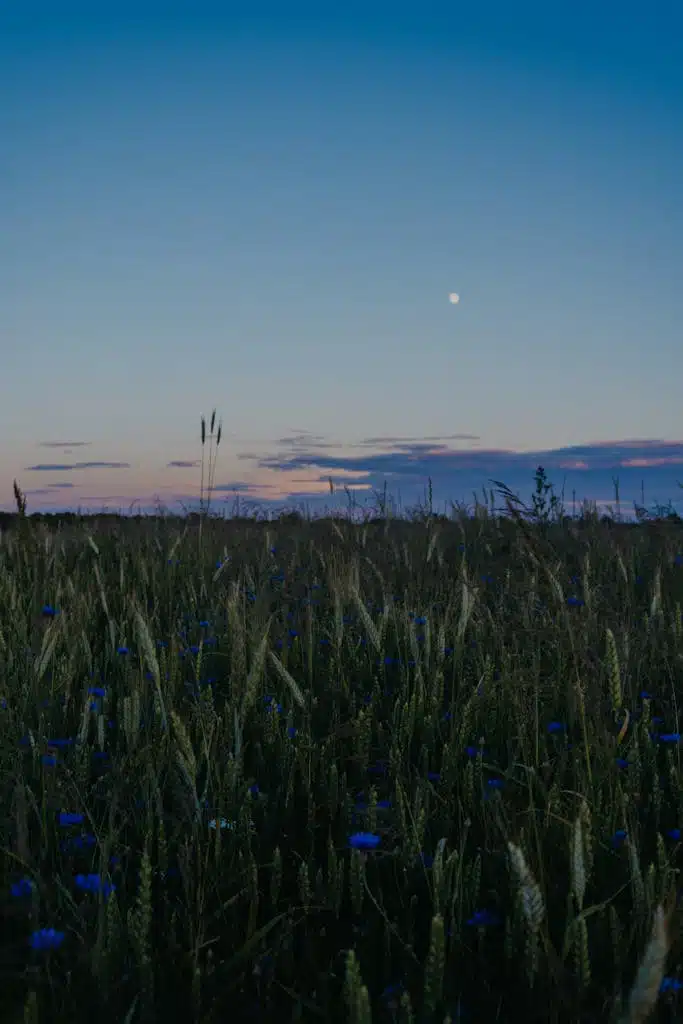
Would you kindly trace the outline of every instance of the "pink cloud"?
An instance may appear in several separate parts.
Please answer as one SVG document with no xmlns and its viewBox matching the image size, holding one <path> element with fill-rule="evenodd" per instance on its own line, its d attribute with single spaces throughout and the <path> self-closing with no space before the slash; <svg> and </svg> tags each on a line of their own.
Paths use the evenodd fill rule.
<svg viewBox="0 0 683 1024">
<path fill-rule="evenodd" d="M 670 465 L 683 464 L 683 457 L 673 456 L 665 456 L 667 457 L 645 458 L 633 458 L 620 461 L 620 466 L 629 467 L 639 467 L 644 468 L 665 465 Z"/>
</svg>

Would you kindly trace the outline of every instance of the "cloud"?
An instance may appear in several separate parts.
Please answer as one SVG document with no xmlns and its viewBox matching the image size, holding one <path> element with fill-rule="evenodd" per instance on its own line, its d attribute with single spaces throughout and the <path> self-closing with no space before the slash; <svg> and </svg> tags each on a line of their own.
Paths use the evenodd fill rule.
<svg viewBox="0 0 683 1024">
<path fill-rule="evenodd" d="M 85 446 L 89 446 L 92 442 L 80 441 L 40 441 L 37 446 L 49 448 L 72 448 Z"/>
<path fill-rule="evenodd" d="M 393 437 L 389 436 L 365 438 L 357 442 L 344 444 L 343 447 L 352 449 L 368 447 L 385 446 L 393 446 L 400 447 L 417 443 L 435 443 L 454 440 L 473 441 L 480 441 L 478 436 L 465 433 L 458 433 L 449 435 L 435 435 L 418 438 L 410 437 Z M 315 435 L 302 431 L 289 436 L 278 439 L 274 442 L 279 446 L 286 448 L 304 449 L 309 451 L 328 450 L 342 447 L 341 443 L 326 439 L 320 435 Z"/>
<path fill-rule="evenodd" d="M 174 460 L 167 463 L 167 468 L 194 468 L 199 467 L 200 463 L 199 460 L 187 461 L 189 460 Z"/>
<path fill-rule="evenodd" d="M 588 447 L 593 448 L 611 447 L 612 448 L 627 448 L 635 445 L 639 449 L 662 446 L 663 441 L 655 439 L 621 439 L 623 440 L 599 441 L 589 442 Z M 683 443 L 683 442 L 672 442 L 674 445 Z"/>
<path fill-rule="evenodd" d="M 451 447 L 445 440 L 463 440 L 467 435 L 456 435 L 450 438 L 369 438 L 362 442 L 346 446 L 344 451 L 321 450 L 321 446 L 280 445 L 280 450 L 256 456 L 241 456 L 255 462 L 258 469 L 278 474 L 280 493 L 294 490 L 303 483 L 312 496 L 321 497 L 330 476 L 340 473 L 348 475 L 338 483 L 380 492 L 386 484 L 389 492 L 401 494 L 404 503 L 413 504 L 423 500 L 425 490 L 431 478 L 434 502 L 469 501 L 484 488 L 492 490 L 492 481 L 501 481 L 527 502 L 534 489 L 534 473 L 541 464 L 558 497 L 564 489 L 565 507 L 571 505 L 574 493 L 579 505 L 584 499 L 595 500 L 615 490 L 614 483 L 618 478 L 620 500 L 628 506 L 633 501 L 642 502 L 642 488 L 645 492 L 645 503 L 683 504 L 678 482 L 683 480 L 683 442 L 651 439 L 618 440 L 523 452 L 475 447 Z M 311 473 L 307 480 L 302 480 L 301 469 Z M 372 444 L 378 451 L 363 451 Z M 302 499 L 305 495 L 300 491 L 295 497 Z"/>
<path fill-rule="evenodd" d="M 337 472 L 318 478 L 326 483 L 332 482 L 334 486 L 341 487 L 347 486 L 350 487 L 368 487 L 368 474 L 362 475 L 355 475 L 352 473 L 345 473 Z M 311 484 L 310 479 L 291 479 L 291 483 Z"/>
<path fill-rule="evenodd" d="M 233 481 L 223 484 L 217 484 L 212 486 L 212 491 L 219 492 L 250 493 L 260 492 L 263 490 L 270 490 L 274 489 L 274 485 L 266 484 L 260 484 L 241 481 Z"/>
<path fill-rule="evenodd" d="M 625 467 L 632 467 L 637 468 L 683 464 L 683 456 L 667 456 L 656 458 L 633 458 L 622 461 L 621 465 Z"/>
<path fill-rule="evenodd" d="M 387 436 L 366 438 L 355 442 L 340 443 L 302 432 L 294 436 L 280 438 L 273 442 L 281 448 L 293 449 L 295 453 L 308 461 L 300 464 L 309 464 L 324 465 L 324 459 L 316 453 L 343 449 L 349 451 L 361 450 L 380 447 L 403 452 L 431 452 L 451 450 L 445 442 L 454 440 L 476 442 L 480 440 L 479 436 L 462 433 L 447 435 L 428 435 L 420 438 Z M 243 452 L 236 455 L 238 460 L 264 462 L 272 456 L 259 456 L 251 452 Z"/>
<path fill-rule="evenodd" d="M 68 489 L 76 487 L 73 483 L 69 482 L 54 482 L 56 483 L 51 483 L 47 485 L 49 488 L 58 489 Z"/>
<path fill-rule="evenodd" d="M 463 434 L 457 434 L 438 436 L 427 436 L 420 438 L 378 437 L 365 439 L 351 447 L 366 446 L 392 446 L 401 447 L 408 444 L 431 442 L 439 442 L 451 440 L 461 440 L 480 441 L 479 435 Z"/>
<path fill-rule="evenodd" d="M 325 440 L 322 436 L 310 434 L 306 432 L 299 432 L 292 435 L 278 439 L 276 443 L 282 447 L 291 447 L 296 448 L 303 447 L 309 449 L 325 449 L 339 447 L 333 441 Z"/>
<path fill-rule="evenodd" d="M 93 468 L 104 469 L 102 468 L 111 469 L 130 468 L 130 464 L 126 462 L 81 462 L 83 463 L 63 464 L 41 464 L 25 467 L 25 471 L 46 472 L 65 472 L 74 470 L 95 469 Z"/>
<path fill-rule="evenodd" d="M 121 502 L 127 507 L 138 502 L 138 500 L 130 495 L 117 495 L 98 495 L 94 496 L 88 495 L 83 495 L 78 499 L 83 502 L 90 502 L 99 503 L 111 501 Z"/>
<path fill-rule="evenodd" d="M 442 475 L 447 472 L 477 469 L 488 472 L 508 467 L 533 468 L 541 464 L 547 469 L 572 468 L 576 470 L 639 468 L 683 464 L 683 441 L 667 442 L 645 442 L 631 441 L 627 449 L 621 442 L 606 442 L 600 445 L 580 445 L 557 449 L 540 449 L 528 452 L 519 452 L 503 449 L 451 449 L 446 444 L 407 439 L 382 445 L 394 449 L 384 453 L 357 455 L 320 455 L 316 450 L 301 450 L 293 454 L 278 454 L 256 457 L 259 468 L 286 470 L 307 467 L 326 469 L 338 468 L 352 471 L 381 472 L 404 476 L 431 474 Z"/>
</svg>

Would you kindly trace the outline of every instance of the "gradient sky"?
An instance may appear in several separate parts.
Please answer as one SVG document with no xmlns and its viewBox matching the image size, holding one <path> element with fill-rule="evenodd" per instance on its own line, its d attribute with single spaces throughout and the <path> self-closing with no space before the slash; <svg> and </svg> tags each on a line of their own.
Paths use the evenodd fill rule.
<svg viewBox="0 0 683 1024">
<path fill-rule="evenodd" d="M 12 479 L 26 491 L 30 509 L 148 505 L 156 494 L 170 507 L 199 495 L 199 417 L 216 406 L 225 424 L 216 474 L 218 502 L 240 495 L 264 503 L 329 497 L 328 478 L 359 487 L 359 501 L 384 485 L 407 506 L 422 497 L 431 475 L 435 500 L 467 500 L 493 477 L 528 495 L 538 461 L 567 496 L 611 501 L 617 476 L 623 498 L 683 502 L 683 232 L 683 4 L 671 2 L 469 3 L 221 4 L 44 3 L 24 1 L 0 8 L 0 507 L 13 508 Z"/>
</svg>

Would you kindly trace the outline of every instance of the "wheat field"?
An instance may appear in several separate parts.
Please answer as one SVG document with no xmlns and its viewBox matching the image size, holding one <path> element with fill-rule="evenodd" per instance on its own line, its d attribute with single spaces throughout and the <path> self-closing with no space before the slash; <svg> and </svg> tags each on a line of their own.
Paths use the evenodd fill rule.
<svg viewBox="0 0 683 1024">
<path fill-rule="evenodd" d="M 0 636 L 3 1019 L 30 1022 L 271 1021 L 428 1022 L 680 1020 L 679 876 L 683 811 L 678 699 L 683 683 L 683 530 L 675 519 L 626 526 L 589 516 L 553 521 L 547 514 L 491 516 L 483 504 L 474 515 L 346 518 L 220 519 L 205 506 L 200 517 L 104 521 L 90 516 L 68 527 L 36 524 L 23 512 L 0 541 Z"/>
</svg>

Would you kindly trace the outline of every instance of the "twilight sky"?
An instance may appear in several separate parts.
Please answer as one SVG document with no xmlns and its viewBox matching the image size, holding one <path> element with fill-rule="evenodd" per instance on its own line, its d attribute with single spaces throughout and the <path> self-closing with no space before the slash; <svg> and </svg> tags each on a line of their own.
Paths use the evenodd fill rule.
<svg viewBox="0 0 683 1024">
<path fill-rule="evenodd" d="M 15 476 L 34 510 L 89 507 L 190 503 L 199 495 L 199 417 L 216 406 L 225 426 L 216 470 L 217 502 L 331 503 L 328 480 L 354 488 L 361 504 L 384 487 L 406 507 L 422 498 L 431 475 L 437 507 L 449 499 L 468 502 L 495 477 L 528 498 L 539 461 L 565 497 L 611 502 L 617 476 L 622 499 L 683 505 L 683 291 L 683 6 L 677 0 L 450 3 L 223 3 L 76 3 L 24 0 L 0 8 L 0 507 L 12 509 Z"/>
</svg>

